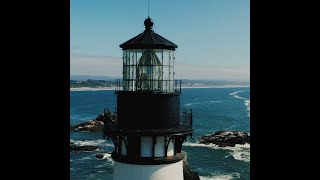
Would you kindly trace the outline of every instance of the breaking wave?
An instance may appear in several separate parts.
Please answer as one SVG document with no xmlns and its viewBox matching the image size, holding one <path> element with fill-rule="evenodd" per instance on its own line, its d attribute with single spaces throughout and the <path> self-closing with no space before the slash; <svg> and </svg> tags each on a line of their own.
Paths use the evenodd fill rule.
<svg viewBox="0 0 320 180">
<path fill-rule="evenodd" d="M 250 118 L 250 99 L 248 99 L 244 101 L 245 106 L 247 106 L 248 115 Z"/>
<path fill-rule="evenodd" d="M 110 153 L 104 153 L 102 158 L 100 159 L 104 160 L 104 159 L 108 161 L 109 161 L 113 166 L 114 162 L 112 158 Z"/>
<path fill-rule="evenodd" d="M 229 95 L 233 96 L 241 92 L 248 91 L 246 90 L 239 90 L 241 91 L 236 91 L 229 94 Z"/>
<path fill-rule="evenodd" d="M 76 159 L 80 161 L 86 160 L 89 160 L 94 159 L 90 156 L 86 156 L 88 157 L 84 157 L 80 159 Z"/>
<path fill-rule="evenodd" d="M 106 153 L 104 154 L 102 159 L 106 159 L 110 160 L 111 159 L 112 161 L 111 154 L 110 153 Z"/>
<path fill-rule="evenodd" d="M 236 144 L 235 147 L 219 147 L 219 146 L 215 144 L 211 144 L 211 143 L 207 145 L 206 144 L 202 144 L 189 142 L 185 142 L 183 145 L 183 146 L 200 147 L 205 147 L 213 149 L 220 149 L 227 150 L 231 151 L 228 153 L 236 160 L 242 160 L 240 161 L 250 162 L 250 144 L 247 143 L 243 145 L 239 144 Z M 228 156 L 224 157 L 227 158 L 227 157 Z"/>
<path fill-rule="evenodd" d="M 200 178 L 200 180 L 230 180 L 234 178 L 240 178 L 240 174 L 238 173 L 233 173 L 229 174 L 224 174 L 226 175 L 222 174 L 217 175 L 203 176 L 199 176 Z"/>
<path fill-rule="evenodd" d="M 244 104 L 247 108 L 248 115 L 250 118 L 250 99 L 245 98 L 238 95 L 237 94 L 241 92 L 248 91 L 246 90 L 242 90 L 240 91 L 236 91 L 229 94 L 230 95 L 234 97 L 235 98 L 239 99 L 244 100 Z"/>
<path fill-rule="evenodd" d="M 196 105 L 204 103 L 223 103 L 223 101 L 215 100 L 211 101 L 205 101 L 201 102 L 187 103 L 183 105 L 185 106 L 189 106 Z"/>
<path fill-rule="evenodd" d="M 70 139 L 70 142 L 76 144 L 74 145 L 83 146 L 114 146 L 113 144 L 109 143 L 105 140 L 100 139 L 96 140 L 83 140 L 85 141 L 79 140 L 74 140 Z"/>
</svg>

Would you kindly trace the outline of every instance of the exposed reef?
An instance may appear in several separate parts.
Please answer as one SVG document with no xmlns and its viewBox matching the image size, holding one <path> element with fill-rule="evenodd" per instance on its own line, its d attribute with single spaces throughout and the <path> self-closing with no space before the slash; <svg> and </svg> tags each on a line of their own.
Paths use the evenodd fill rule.
<svg viewBox="0 0 320 180">
<path fill-rule="evenodd" d="M 116 122 L 114 121 L 116 120 L 115 116 L 111 111 L 107 111 L 107 112 L 100 113 L 95 119 L 72 126 L 70 124 L 70 130 L 73 131 L 102 131 L 104 126 L 105 122 L 110 123 Z"/>
<path fill-rule="evenodd" d="M 220 147 L 228 147 L 226 146 L 234 147 L 236 143 L 237 144 L 242 144 L 249 143 L 250 145 L 250 135 L 247 134 L 249 133 L 238 131 L 231 131 L 225 130 L 221 130 L 212 134 L 201 136 L 199 140 L 199 143 L 204 144 L 210 144 L 210 143 L 218 145 Z"/>
<path fill-rule="evenodd" d="M 102 148 L 99 146 L 83 145 L 84 146 L 77 145 L 71 142 L 70 143 L 70 151 L 73 152 L 88 151 L 92 151 L 97 150 Z"/>
</svg>

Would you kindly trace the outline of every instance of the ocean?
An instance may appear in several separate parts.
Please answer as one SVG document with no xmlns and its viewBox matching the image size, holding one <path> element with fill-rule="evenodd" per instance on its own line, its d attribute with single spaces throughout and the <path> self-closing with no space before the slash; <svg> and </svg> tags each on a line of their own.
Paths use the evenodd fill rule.
<svg viewBox="0 0 320 180">
<path fill-rule="evenodd" d="M 198 144 L 199 137 L 208 134 L 221 130 L 237 130 L 250 133 L 250 87 L 240 87 L 238 88 L 186 88 L 182 89 L 181 100 L 181 108 L 186 107 L 192 108 L 193 114 L 193 124 L 194 130 L 193 137 L 188 139 L 183 145 L 182 150 L 187 153 L 187 160 L 192 170 L 196 171 L 199 175 L 201 180 L 222 179 L 250 179 L 250 145 L 246 144 L 233 147 L 218 147 L 214 145 L 210 145 Z M 94 155 L 113 151 L 113 143 L 102 137 L 102 132 L 71 132 L 70 137 L 70 141 L 76 144 L 96 145 L 104 147 L 102 151 L 83 152 L 70 152 L 70 179 L 75 180 L 112 180 L 113 166 L 114 163 L 109 154 L 102 159 L 97 159 Z M 116 105 L 116 96 L 112 90 L 91 90 L 87 91 L 70 91 L 70 124 L 73 125 L 93 119 L 106 108 L 113 110 Z"/>
</svg>

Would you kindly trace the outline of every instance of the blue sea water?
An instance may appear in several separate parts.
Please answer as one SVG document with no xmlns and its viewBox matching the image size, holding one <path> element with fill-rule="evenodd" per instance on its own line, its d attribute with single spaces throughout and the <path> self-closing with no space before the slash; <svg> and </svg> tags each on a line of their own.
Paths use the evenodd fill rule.
<svg viewBox="0 0 320 180">
<path fill-rule="evenodd" d="M 182 150 L 187 152 L 187 160 L 192 170 L 197 171 L 202 180 L 213 179 L 250 179 L 250 145 L 248 144 L 222 148 L 211 145 L 205 145 L 197 143 L 200 136 L 215 132 L 219 130 L 238 130 L 250 133 L 250 87 L 244 87 L 242 88 L 191 88 L 182 89 L 181 102 L 181 107 L 188 107 L 192 108 L 193 114 L 193 125 L 195 130 L 192 138 L 189 138 L 187 142 L 184 142 Z M 94 156 L 100 153 L 113 152 L 113 145 L 111 140 L 104 139 L 101 132 L 71 132 L 70 137 L 70 141 L 77 144 L 98 145 L 103 147 L 102 151 L 70 153 L 70 171 L 71 179 L 76 180 L 81 179 L 112 180 L 113 166 L 113 161 L 109 155 L 102 159 L 98 159 Z M 99 113 L 103 112 L 104 108 L 113 109 L 116 105 L 116 96 L 113 91 L 107 90 L 99 90 L 95 91 L 92 90 L 88 91 L 70 91 L 70 124 L 73 125 L 96 118 Z"/>
</svg>

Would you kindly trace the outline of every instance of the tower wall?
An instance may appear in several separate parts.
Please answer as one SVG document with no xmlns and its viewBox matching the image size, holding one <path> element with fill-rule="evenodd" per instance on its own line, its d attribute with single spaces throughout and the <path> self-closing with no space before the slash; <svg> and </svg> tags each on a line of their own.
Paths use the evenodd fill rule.
<svg viewBox="0 0 320 180">
<path fill-rule="evenodd" d="M 128 164 L 115 161 L 114 164 L 113 180 L 183 180 L 183 168 L 182 161 L 170 164 L 154 165 L 144 165 Z"/>
<path fill-rule="evenodd" d="M 174 128 L 179 126 L 180 118 L 180 94 L 160 94 L 129 92 L 119 92 L 117 96 L 117 111 L 118 127 L 121 129 L 138 129 L 142 130 L 147 129 L 159 129 Z"/>
</svg>

